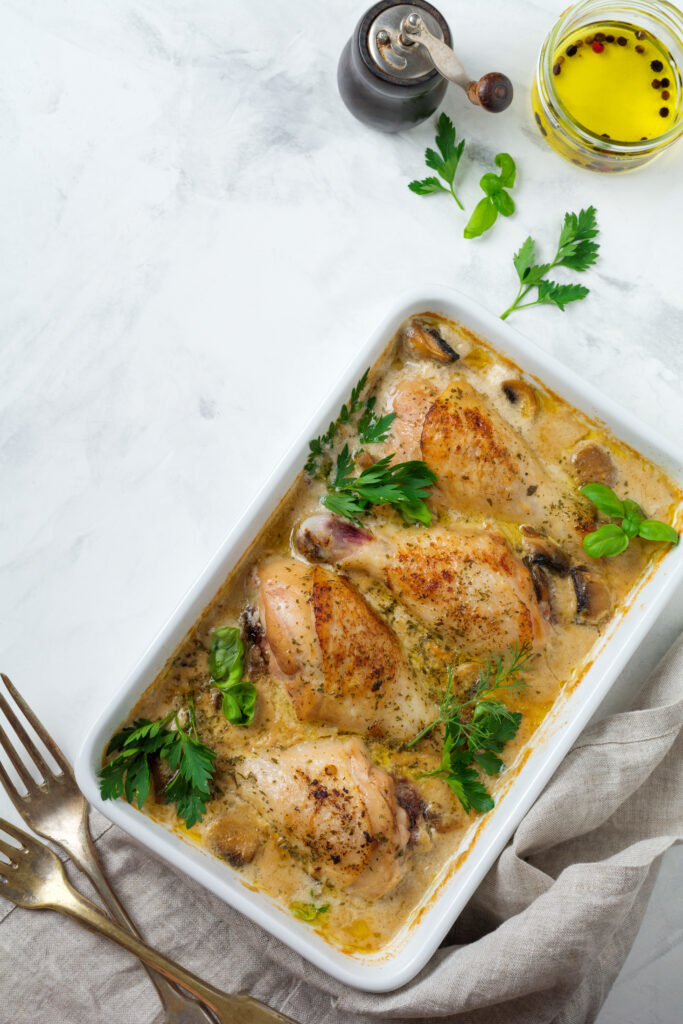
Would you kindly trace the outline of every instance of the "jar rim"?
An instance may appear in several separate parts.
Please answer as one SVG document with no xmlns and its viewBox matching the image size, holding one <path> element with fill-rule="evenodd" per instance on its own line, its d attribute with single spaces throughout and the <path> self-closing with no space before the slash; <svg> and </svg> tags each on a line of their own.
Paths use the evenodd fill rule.
<svg viewBox="0 0 683 1024">
<path fill-rule="evenodd" d="M 583 143 L 613 155 L 637 155 L 673 141 L 683 133 L 683 96 L 679 85 L 679 107 L 677 121 L 664 132 L 645 140 L 627 141 L 608 139 L 592 131 L 575 119 L 571 112 L 561 100 L 554 86 L 553 57 L 557 45 L 570 29 L 573 23 L 578 23 L 583 16 L 593 12 L 603 18 L 622 14 L 649 16 L 668 23 L 666 26 L 679 42 L 683 54 L 683 13 L 667 0 L 624 0 L 612 3 L 607 0 L 580 0 L 564 12 L 544 41 L 539 54 L 537 69 L 537 81 L 540 97 L 545 102 L 551 101 L 552 105 Z"/>
</svg>

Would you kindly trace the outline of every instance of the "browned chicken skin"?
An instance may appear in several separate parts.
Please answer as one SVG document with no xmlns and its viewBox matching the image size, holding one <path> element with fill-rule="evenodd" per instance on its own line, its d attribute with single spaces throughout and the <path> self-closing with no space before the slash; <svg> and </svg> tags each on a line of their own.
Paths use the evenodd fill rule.
<svg viewBox="0 0 683 1024">
<path fill-rule="evenodd" d="M 362 741 L 357 736 L 298 744 L 276 755 L 247 757 L 239 765 L 239 792 L 258 808 L 292 846 L 307 858 L 311 875 L 341 888 L 352 890 L 369 899 L 376 899 L 391 891 L 398 885 L 405 867 L 405 853 L 410 837 L 409 815 L 398 803 L 394 778 L 371 762 Z"/>
<path fill-rule="evenodd" d="M 419 732 L 435 714 L 423 697 L 418 686 L 405 664 L 400 645 L 394 633 L 375 613 L 347 579 L 321 566 L 309 566 L 290 558 L 277 558 L 259 568 L 260 607 L 269 646 L 298 717 L 302 720 L 318 721 L 375 737 L 409 738 Z"/>
<path fill-rule="evenodd" d="M 444 637 L 459 644 L 473 655 L 504 651 L 509 644 L 540 641 L 545 635 L 545 627 L 539 610 L 530 575 L 521 561 L 513 554 L 503 536 L 495 530 L 470 528 L 450 529 L 434 527 L 427 531 L 420 528 L 398 529 L 385 528 L 372 534 L 330 515 L 321 514 L 310 517 L 300 527 L 296 541 L 300 549 L 309 559 L 363 570 L 386 584 L 399 601 L 418 619 Z"/>
<path fill-rule="evenodd" d="M 585 505 L 552 477 L 519 433 L 465 379 L 459 377 L 440 394 L 432 381 L 406 379 L 397 387 L 391 402 L 397 415 L 389 447 L 396 440 L 404 458 L 422 458 L 437 475 L 439 490 L 449 505 L 464 513 L 473 512 L 531 524 L 543 530 L 549 530 L 563 545 L 580 555 L 580 540 L 590 526 L 592 515 Z"/>
</svg>

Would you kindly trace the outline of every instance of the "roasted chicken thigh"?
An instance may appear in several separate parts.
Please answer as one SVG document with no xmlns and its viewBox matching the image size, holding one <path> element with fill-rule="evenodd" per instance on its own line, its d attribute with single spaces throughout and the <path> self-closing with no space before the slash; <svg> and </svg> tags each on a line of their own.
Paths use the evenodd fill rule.
<svg viewBox="0 0 683 1024">
<path fill-rule="evenodd" d="M 501 652 L 511 643 L 537 642 L 543 639 L 546 628 L 539 610 L 531 578 L 524 564 L 514 555 L 501 533 L 492 529 L 432 527 L 428 530 L 384 527 L 370 532 L 331 515 L 320 514 L 307 518 L 298 530 L 296 541 L 300 551 L 309 559 L 361 570 L 385 583 L 398 600 L 419 620 L 442 636 L 456 643 L 473 655 Z"/>
<path fill-rule="evenodd" d="M 310 874 L 341 888 L 349 889 L 369 899 L 376 899 L 393 890 L 401 879 L 405 864 L 404 855 L 410 839 L 409 814 L 398 804 L 395 779 L 370 761 L 363 743 L 357 736 L 303 743 L 278 753 L 244 758 L 237 769 L 240 794 L 263 814 L 292 846 L 307 859 Z"/>
<path fill-rule="evenodd" d="M 278 558 L 264 564 L 258 570 L 260 611 L 275 668 L 281 675 L 299 719 L 327 723 L 349 731 L 362 732 L 374 737 L 408 738 L 416 734 L 434 715 L 434 708 L 423 698 L 420 687 L 406 666 L 399 642 L 389 626 L 382 621 L 347 579 L 319 565 L 309 566 L 291 558 Z"/>
</svg>

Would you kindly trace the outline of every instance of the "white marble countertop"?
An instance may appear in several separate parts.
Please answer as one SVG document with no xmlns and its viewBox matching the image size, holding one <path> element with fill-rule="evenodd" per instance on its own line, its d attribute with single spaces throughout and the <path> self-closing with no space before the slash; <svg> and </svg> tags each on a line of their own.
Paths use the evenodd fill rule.
<svg viewBox="0 0 683 1024">
<path fill-rule="evenodd" d="M 264 0 L 147 0 L 94 4 L 85 0 L 1 0 L 0 5 L 0 131 L 3 141 L 3 297 L 2 562 L 5 608 L 0 664 L 19 684 L 71 758 L 91 721 L 177 603 L 337 376 L 400 290 L 428 281 L 454 285 L 496 312 L 506 306 L 516 291 L 511 255 L 530 232 L 548 253 L 566 210 L 596 204 L 602 231 L 600 264 L 584 278 L 592 295 L 564 314 L 553 308 L 531 309 L 510 323 L 669 437 L 683 436 L 681 259 L 683 146 L 633 176 L 599 176 L 562 162 L 538 136 L 529 112 L 529 85 L 538 47 L 562 6 L 551 1 L 491 0 L 485 5 L 443 0 L 439 6 L 457 34 L 459 52 L 473 71 L 505 70 L 515 82 L 516 101 L 504 116 L 486 116 L 451 88 L 443 105 L 469 143 L 459 176 L 461 197 L 470 208 L 479 197 L 478 180 L 499 150 L 509 151 L 518 162 L 517 213 L 477 242 L 462 239 L 463 217 L 447 197 L 420 199 L 407 191 L 407 181 L 424 173 L 422 151 L 434 135 L 430 124 L 394 137 L 374 133 L 351 119 L 336 93 L 336 60 L 365 5 L 347 0 L 302 0 L 290 9 Z M 675 1020 L 681 996 L 681 945 L 661 882 L 633 952 L 601 1015 L 600 1024 Z M 632 692 L 683 623 L 681 594 L 645 643 L 631 669 Z M 683 865 L 680 851 L 671 851 L 663 867 L 670 886 Z M 1 792 L 0 813 L 15 817 Z"/>
</svg>

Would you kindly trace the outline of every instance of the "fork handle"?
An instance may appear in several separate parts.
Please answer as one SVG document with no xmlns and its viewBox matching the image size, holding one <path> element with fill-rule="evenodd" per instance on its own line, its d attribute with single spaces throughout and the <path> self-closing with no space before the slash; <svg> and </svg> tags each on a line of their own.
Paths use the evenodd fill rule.
<svg viewBox="0 0 683 1024">
<path fill-rule="evenodd" d="M 65 878 L 64 889 L 60 887 L 59 896 L 49 904 L 51 908 L 71 918 L 123 947 L 170 981 L 179 985 L 211 1008 L 222 1024 L 297 1024 L 293 1020 L 250 996 L 242 995 L 227 995 L 137 938 L 115 921 L 107 917 L 92 903 L 75 890 Z"/>
<path fill-rule="evenodd" d="M 69 854 L 72 861 L 89 879 L 111 913 L 121 925 L 136 937 L 141 938 L 137 927 L 114 891 L 102 869 L 98 855 L 90 834 L 86 809 L 76 836 L 60 838 L 60 844 Z M 179 995 L 163 976 L 145 964 L 150 980 L 156 989 L 167 1012 L 174 1007 L 181 1013 L 182 1005 L 176 1006 L 179 1001 Z M 196 1012 L 208 1021 L 215 1019 L 205 1008 L 197 1005 Z"/>
</svg>

